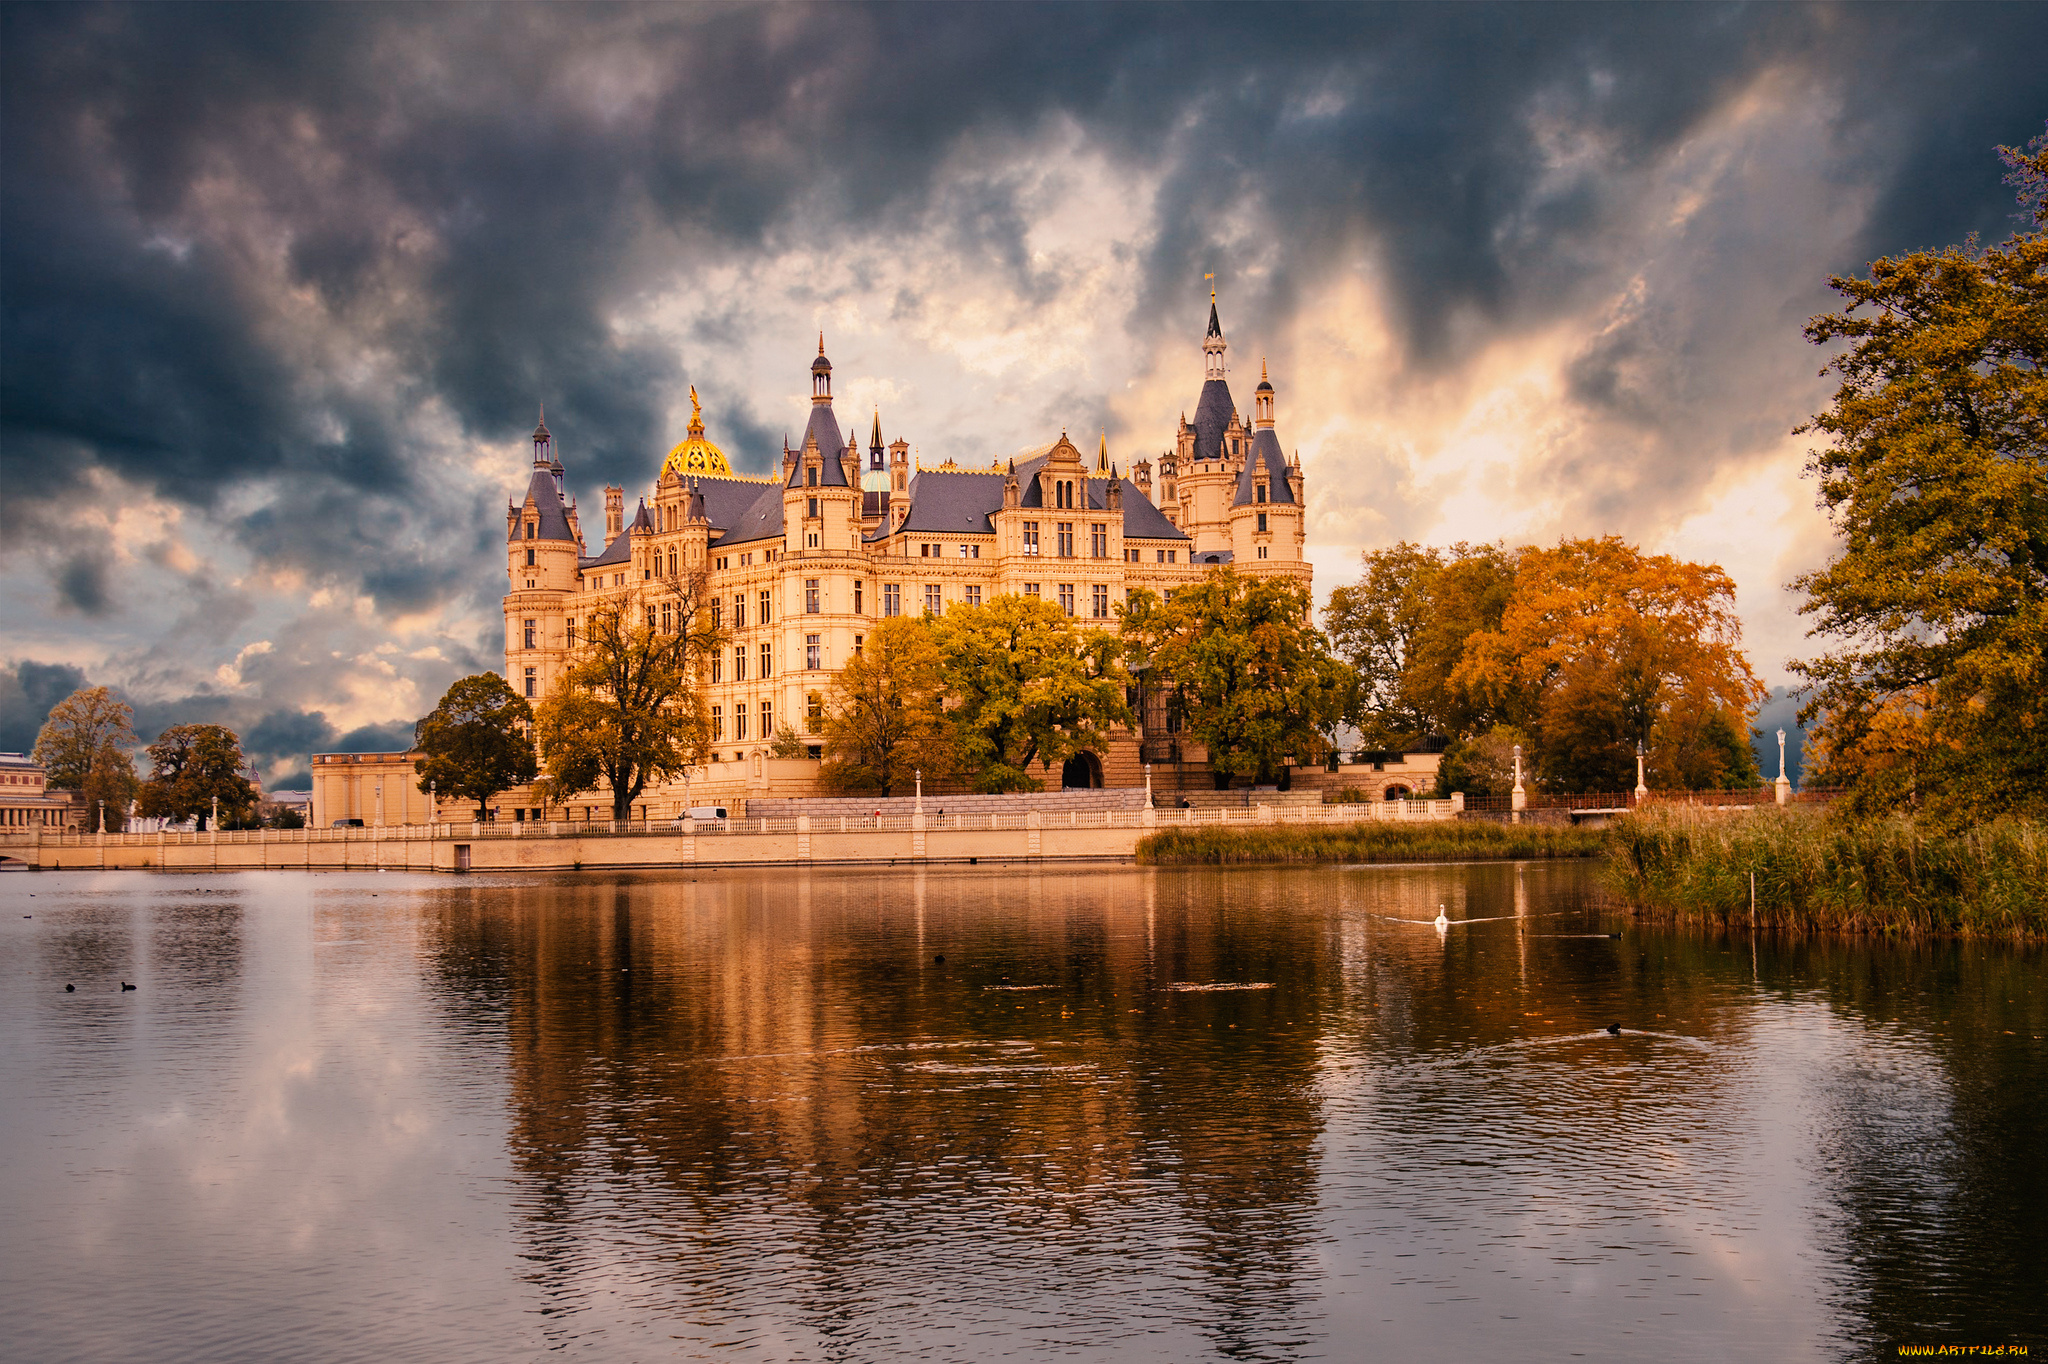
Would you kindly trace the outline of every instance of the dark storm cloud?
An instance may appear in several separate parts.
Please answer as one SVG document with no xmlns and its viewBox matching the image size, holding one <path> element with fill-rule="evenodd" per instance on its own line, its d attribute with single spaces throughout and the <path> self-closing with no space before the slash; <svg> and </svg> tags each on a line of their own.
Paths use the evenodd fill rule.
<svg viewBox="0 0 2048 1364">
<path fill-rule="evenodd" d="M 85 673 L 74 666 L 23 660 L 13 664 L 0 664 L 0 751 L 25 753 L 30 751 L 50 710 L 74 691 L 89 685 Z"/>
<path fill-rule="evenodd" d="M 494 537 L 467 468 L 431 448 L 418 414 L 445 411 L 462 438 L 505 442 L 523 433 L 543 399 L 581 480 L 643 480 L 684 376 L 750 318 L 745 299 L 674 349 L 614 329 L 617 315 L 676 282 L 794 241 L 825 253 L 860 233 L 911 232 L 1013 286 L 1026 307 L 1059 287 L 1033 265 L 1017 181 L 1003 168 L 1065 119 L 1125 166 L 1161 175 L 1132 333 L 1178 329 L 1190 280 L 1251 254 L 1258 267 L 1232 298 L 1232 326 L 1270 336 L 1367 251 L 1386 280 L 1406 366 L 1453 366 L 1475 333 L 1541 326 L 1612 272 L 1606 243 L 1648 172 L 1763 71 L 1832 93 L 1843 156 L 1840 187 L 1876 195 L 1856 256 L 2003 231 L 2009 206 L 1988 148 L 2032 135 L 2047 100 L 2048 11 L 2032 6 L 1139 6 L 515 7 L 14 5 L 1 9 L 0 442 L 9 480 L 0 525 L 13 544 L 56 536 L 102 470 L 185 507 L 226 511 L 226 528 L 258 561 L 337 578 L 399 611 L 496 594 Z M 1656 425 L 1663 375 L 1634 363 L 1645 337 L 1625 329 L 1586 351 L 1571 371 L 1577 400 L 1624 423 Z M 93 561 L 54 554 L 45 567 L 71 609 L 106 611 L 110 591 Z M 750 395 L 727 394 L 735 450 L 765 459 L 779 433 Z M 988 169 L 940 186 L 949 156 L 971 140 Z M 788 285 L 828 300 L 853 283 L 829 276 Z"/>
</svg>

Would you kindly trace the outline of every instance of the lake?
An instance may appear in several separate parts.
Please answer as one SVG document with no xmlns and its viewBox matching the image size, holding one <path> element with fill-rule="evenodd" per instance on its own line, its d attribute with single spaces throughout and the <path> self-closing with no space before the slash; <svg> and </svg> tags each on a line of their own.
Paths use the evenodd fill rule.
<svg viewBox="0 0 2048 1364">
<path fill-rule="evenodd" d="M 1602 902 L 1593 868 L 1576 863 L 1213 871 L 963 869 L 460 878 L 388 874 L 17 874 L 0 877 L 0 1303 L 10 1357 L 42 1361 L 660 1359 L 1892 1359 L 1901 1343 L 2048 1344 L 2048 993 L 2038 949 L 1781 940 L 1639 925 Z"/>
</svg>

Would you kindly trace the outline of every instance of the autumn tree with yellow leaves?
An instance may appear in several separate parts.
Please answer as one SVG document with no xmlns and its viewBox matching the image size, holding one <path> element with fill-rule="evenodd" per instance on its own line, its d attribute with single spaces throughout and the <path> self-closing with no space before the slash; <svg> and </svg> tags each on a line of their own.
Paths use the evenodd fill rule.
<svg viewBox="0 0 2048 1364">
<path fill-rule="evenodd" d="M 2022 149 L 2000 148 L 2033 226 L 1993 248 L 1976 243 L 1879 259 L 1865 276 L 1830 279 L 1848 305 L 1807 324 L 1808 340 L 1838 349 L 1826 369 L 1841 379 L 1831 406 L 1799 429 L 1824 439 L 1808 460 L 1841 546 L 1828 565 L 1797 580 L 1826 651 L 1795 666 L 1812 687 L 1804 716 L 1820 719 L 1821 779 L 1851 786 L 1850 807 L 1870 812 L 1917 809 L 1955 825 L 2011 814 L 2048 818 L 2048 132 Z"/>
</svg>

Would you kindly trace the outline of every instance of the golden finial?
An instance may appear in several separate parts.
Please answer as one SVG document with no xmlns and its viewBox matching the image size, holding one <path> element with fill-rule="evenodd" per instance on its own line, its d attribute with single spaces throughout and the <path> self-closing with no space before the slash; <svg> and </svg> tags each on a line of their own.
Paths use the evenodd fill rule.
<svg viewBox="0 0 2048 1364">
<path fill-rule="evenodd" d="M 819 347 L 818 352 L 820 357 L 823 357 L 825 352 L 822 329 L 819 334 Z"/>
</svg>

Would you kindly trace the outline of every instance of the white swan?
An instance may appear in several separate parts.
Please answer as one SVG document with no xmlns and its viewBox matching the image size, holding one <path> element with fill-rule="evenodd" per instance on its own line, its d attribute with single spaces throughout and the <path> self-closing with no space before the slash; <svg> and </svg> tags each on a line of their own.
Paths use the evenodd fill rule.
<svg viewBox="0 0 2048 1364">
<path fill-rule="evenodd" d="M 1433 922 L 1434 926 L 1441 930 L 1447 929 L 1451 921 L 1447 918 L 1444 905 L 1440 903 L 1438 914 Z"/>
</svg>

